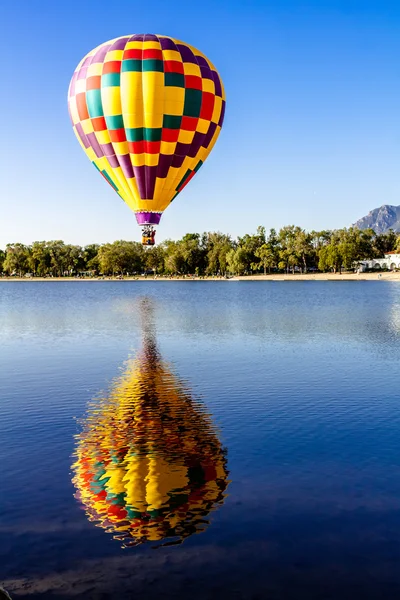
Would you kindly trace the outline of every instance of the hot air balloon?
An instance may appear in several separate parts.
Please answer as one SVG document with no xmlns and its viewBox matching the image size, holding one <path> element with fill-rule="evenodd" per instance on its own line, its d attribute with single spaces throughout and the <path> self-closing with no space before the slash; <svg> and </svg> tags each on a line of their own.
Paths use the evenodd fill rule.
<svg viewBox="0 0 400 600">
<path fill-rule="evenodd" d="M 221 78 L 213 65 L 204 54 L 188 44 L 164 35 L 141 34 L 116 38 L 102 44 L 87 54 L 78 65 L 71 80 L 68 96 L 69 111 L 75 133 L 83 149 L 96 168 L 117 193 L 135 213 L 138 224 L 143 227 L 142 244 L 153 245 L 155 240 L 155 225 L 159 224 L 163 212 L 196 174 L 213 148 L 223 123 L 225 107 L 225 95 Z"/>
<path fill-rule="evenodd" d="M 223 502 L 228 482 L 228 472 L 226 466 L 226 452 L 219 440 L 209 415 L 162 359 L 157 348 L 152 328 L 147 324 L 144 328 L 143 348 L 136 359 L 129 361 L 122 376 L 115 380 L 108 395 L 95 401 L 88 414 L 76 444 L 73 482 L 76 489 L 76 497 L 83 505 L 89 518 L 121 541 L 124 547 L 150 542 L 165 545 L 180 543 L 188 536 L 203 531 L 208 524 L 207 515 Z M 146 302 L 142 309 L 142 314 L 150 308 Z"/>
</svg>

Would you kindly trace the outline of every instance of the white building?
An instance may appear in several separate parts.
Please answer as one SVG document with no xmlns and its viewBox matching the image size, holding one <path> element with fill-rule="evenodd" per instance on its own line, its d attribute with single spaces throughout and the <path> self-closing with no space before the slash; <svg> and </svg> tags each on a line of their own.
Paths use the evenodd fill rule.
<svg viewBox="0 0 400 600">
<path fill-rule="evenodd" d="M 385 269 L 393 271 L 400 268 L 400 254 L 394 253 L 388 253 L 390 254 L 385 254 L 384 258 L 375 259 L 360 261 L 359 264 L 359 271 L 363 272 L 368 269 L 377 269 L 375 270 Z"/>
</svg>

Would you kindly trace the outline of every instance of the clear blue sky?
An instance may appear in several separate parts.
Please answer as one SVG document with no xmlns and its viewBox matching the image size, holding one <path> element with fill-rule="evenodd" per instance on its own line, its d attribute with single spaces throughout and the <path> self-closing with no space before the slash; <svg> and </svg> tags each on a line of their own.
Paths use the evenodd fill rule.
<svg viewBox="0 0 400 600">
<path fill-rule="evenodd" d="M 74 136 L 67 112 L 67 90 L 71 76 L 79 60 L 96 45 L 120 35 L 138 33 L 160 33 L 179 38 L 199 48 L 215 63 L 226 85 L 227 109 L 223 131 L 205 166 L 164 214 L 157 238 L 178 237 L 188 231 L 220 230 L 236 235 L 254 231 L 260 223 L 269 228 L 294 223 L 308 229 L 345 227 L 380 204 L 399 204 L 400 156 L 400 5 L 399 1 L 370 0 L 224 0 L 170 1 L 162 0 L 70 0 L 64 3 L 51 0 L 10 0 L 2 5 L 0 25 L 3 51 L 0 105 L 2 119 L 0 215 L 0 248 L 8 242 L 58 239 L 81 244 L 140 238 L 134 215 L 92 167 Z"/>
</svg>

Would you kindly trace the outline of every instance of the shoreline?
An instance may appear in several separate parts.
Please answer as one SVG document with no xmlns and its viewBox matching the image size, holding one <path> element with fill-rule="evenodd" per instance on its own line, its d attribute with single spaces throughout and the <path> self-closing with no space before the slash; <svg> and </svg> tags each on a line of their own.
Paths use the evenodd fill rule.
<svg viewBox="0 0 400 600">
<path fill-rule="evenodd" d="M 400 281 L 400 272 L 385 272 L 383 273 L 344 273 L 340 274 L 326 273 L 288 274 L 255 275 L 247 276 L 241 276 L 233 277 L 228 279 L 216 277 L 205 277 L 200 279 L 197 277 L 167 277 L 157 276 L 155 279 L 153 276 L 143 277 L 125 277 L 121 279 L 114 277 L 99 278 L 95 277 L 91 278 L 63 277 L 0 277 L 0 282 L 56 282 L 75 282 L 124 281 L 146 282 L 151 281 L 222 281 L 226 282 L 235 281 L 267 281 L 271 282 L 282 281 Z"/>
</svg>

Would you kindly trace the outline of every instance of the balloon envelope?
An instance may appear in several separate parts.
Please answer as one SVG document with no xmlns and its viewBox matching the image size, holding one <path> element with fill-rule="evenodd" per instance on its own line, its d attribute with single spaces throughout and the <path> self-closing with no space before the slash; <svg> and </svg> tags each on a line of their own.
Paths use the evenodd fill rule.
<svg viewBox="0 0 400 600">
<path fill-rule="evenodd" d="M 225 108 L 225 94 L 221 79 L 215 68 L 205 55 L 193 47 L 167 36 L 146 34 L 121 37 L 104 43 L 87 54 L 79 64 L 71 80 L 68 97 L 69 110 L 75 134 L 88 157 L 106 180 L 135 213 L 138 225 L 157 225 L 162 213 L 201 167 L 214 145 L 222 126 Z"/>
</svg>

